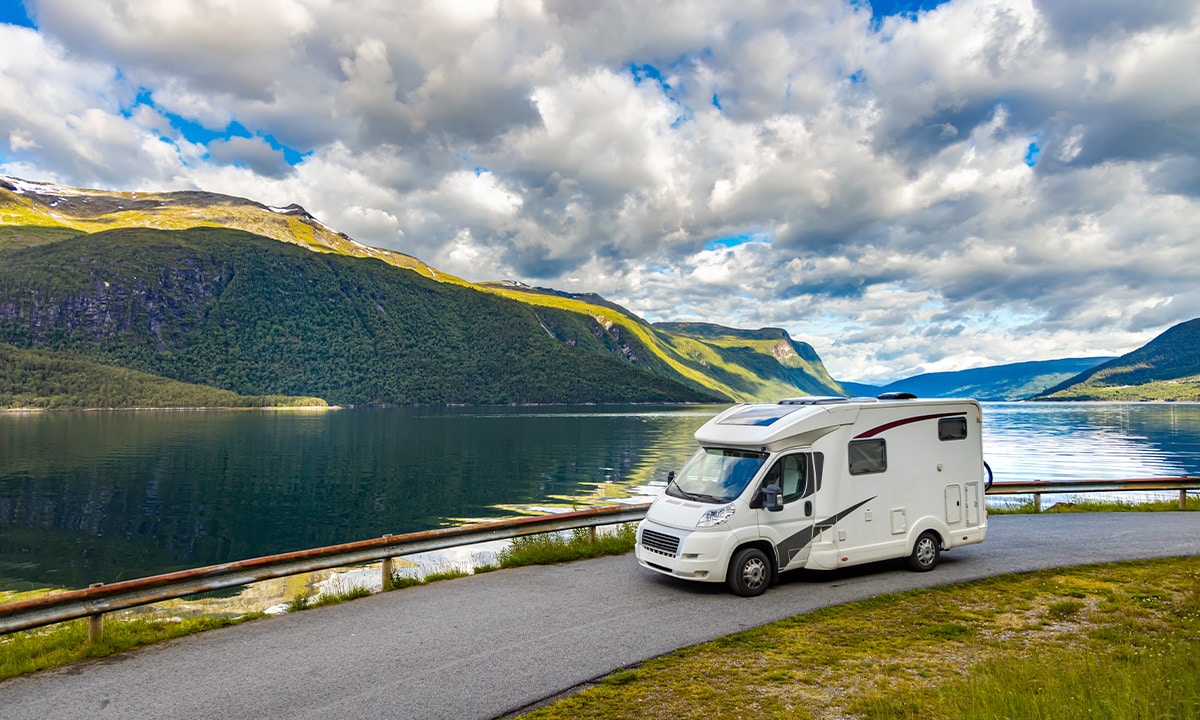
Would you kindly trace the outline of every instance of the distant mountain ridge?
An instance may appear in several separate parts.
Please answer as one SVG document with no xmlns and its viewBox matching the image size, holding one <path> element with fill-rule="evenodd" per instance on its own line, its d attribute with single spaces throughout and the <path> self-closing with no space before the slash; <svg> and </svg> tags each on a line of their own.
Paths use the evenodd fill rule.
<svg viewBox="0 0 1200 720">
<path fill-rule="evenodd" d="M 1107 357 L 1087 357 L 1014 363 L 964 370 L 921 374 L 880 386 L 842 383 L 859 394 L 876 395 L 885 392 L 908 392 L 921 397 L 971 397 L 979 400 L 1008 401 L 1029 399 L 1063 380 L 1111 359 Z"/>
<path fill-rule="evenodd" d="M 750 331 L 656 327 L 600 296 L 531 288 L 515 283 L 474 284 L 441 272 L 408 255 L 362 245 L 322 224 L 298 205 L 275 207 L 236 197 L 204 192 L 126 193 L 70 188 L 0 175 L 0 342 L 109 366 L 127 368 L 252 396 L 286 394 L 357 404 L 731 401 L 842 392 L 809 345 L 792 341 L 782 330 Z"/>
<path fill-rule="evenodd" d="M 1200 400 L 1200 317 L 1173 326 L 1143 346 L 1131 352 L 1098 365 L 1049 388 L 1037 396 L 1037 400 Z"/>
</svg>

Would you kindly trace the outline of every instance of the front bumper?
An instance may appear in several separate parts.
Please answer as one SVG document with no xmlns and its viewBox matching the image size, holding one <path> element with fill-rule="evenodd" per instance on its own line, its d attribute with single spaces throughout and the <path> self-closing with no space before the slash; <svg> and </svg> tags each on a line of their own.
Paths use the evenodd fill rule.
<svg viewBox="0 0 1200 720">
<path fill-rule="evenodd" d="M 644 520 L 639 524 L 635 553 L 640 565 L 648 569 L 667 575 L 684 579 L 711 582 L 721 582 L 725 580 L 731 550 L 736 541 L 733 533 L 726 531 L 708 532 L 683 530 L 657 524 L 649 520 Z"/>
</svg>

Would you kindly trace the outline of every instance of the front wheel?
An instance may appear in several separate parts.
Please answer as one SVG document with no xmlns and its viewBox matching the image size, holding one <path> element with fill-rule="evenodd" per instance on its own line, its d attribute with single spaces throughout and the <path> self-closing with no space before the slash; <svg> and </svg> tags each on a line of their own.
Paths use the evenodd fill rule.
<svg viewBox="0 0 1200 720">
<path fill-rule="evenodd" d="M 751 597 L 760 595 L 766 590 L 770 583 L 772 572 L 770 561 L 764 552 L 757 548 L 750 547 L 742 549 L 735 553 L 730 564 L 726 582 L 730 590 L 741 597 Z"/>
<path fill-rule="evenodd" d="M 925 572 L 933 569 L 938 563 L 940 556 L 940 543 L 936 534 L 931 531 L 926 531 L 918 537 L 908 561 L 909 568 L 918 572 Z"/>
</svg>

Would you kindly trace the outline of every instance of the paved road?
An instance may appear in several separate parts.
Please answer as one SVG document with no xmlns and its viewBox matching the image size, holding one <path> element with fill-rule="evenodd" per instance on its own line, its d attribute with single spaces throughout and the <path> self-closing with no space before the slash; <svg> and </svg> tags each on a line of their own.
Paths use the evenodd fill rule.
<svg viewBox="0 0 1200 720">
<path fill-rule="evenodd" d="M 1045 568 L 1126 559 L 1200 554 L 1200 512 L 998 516 L 991 519 L 988 542 L 947 552 L 937 570 L 918 575 L 890 563 L 829 573 L 794 572 L 760 598 L 736 598 L 717 586 L 678 582 L 638 568 L 632 556 L 502 571 L 398 591 L 185 638 L 123 655 L 0 683 L 0 714 L 5 720 L 199 718 L 374 719 L 496 718 L 628 665 L 682 647 L 822 607 L 896 591 Z"/>
</svg>

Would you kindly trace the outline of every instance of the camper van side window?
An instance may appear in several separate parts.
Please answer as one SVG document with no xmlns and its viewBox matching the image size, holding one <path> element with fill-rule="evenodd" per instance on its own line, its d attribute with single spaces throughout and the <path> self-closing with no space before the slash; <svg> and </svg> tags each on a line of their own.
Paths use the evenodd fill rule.
<svg viewBox="0 0 1200 720">
<path fill-rule="evenodd" d="M 868 440 L 856 440 L 849 443 L 848 449 L 849 471 L 851 475 L 858 475 L 883 472 L 887 470 L 886 450 L 885 441 L 881 439 L 872 439 Z"/>
<path fill-rule="evenodd" d="M 967 435 L 967 422 L 965 417 L 959 417 L 943 418 L 938 421 L 938 436 L 941 441 L 966 439 Z"/>
</svg>

